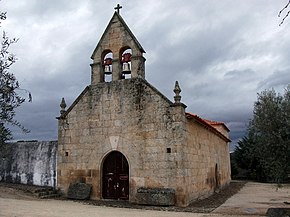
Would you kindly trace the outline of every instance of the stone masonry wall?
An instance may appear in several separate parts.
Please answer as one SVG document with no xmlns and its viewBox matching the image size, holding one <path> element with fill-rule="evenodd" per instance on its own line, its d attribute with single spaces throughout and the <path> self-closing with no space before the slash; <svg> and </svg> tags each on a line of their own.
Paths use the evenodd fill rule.
<svg viewBox="0 0 290 217">
<path fill-rule="evenodd" d="M 138 78 L 102 83 L 87 87 L 59 121 L 58 172 L 58 185 L 65 194 L 71 183 L 81 182 L 93 185 L 91 199 L 101 199 L 102 192 L 102 163 L 107 154 L 115 150 L 119 151 L 127 158 L 129 165 L 129 200 L 133 203 L 138 203 L 137 190 L 141 188 L 164 188 L 175 189 L 176 205 L 181 206 L 186 206 L 193 200 L 210 195 L 214 190 L 227 184 L 230 180 L 228 145 L 226 141 L 194 121 L 186 118 L 183 104 L 174 104 L 161 94 L 145 80 Z"/>
<path fill-rule="evenodd" d="M 197 123 L 193 123 L 192 119 L 187 121 L 187 155 L 186 159 L 189 159 L 184 163 L 187 170 L 186 176 L 187 174 L 188 195 L 190 195 L 189 201 L 191 201 L 209 196 L 211 194 L 216 190 L 223 187 L 229 183 L 231 179 L 230 169 L 229 148 L 228 143 L 218 136 L 202 126 Z"/>
<path fill-rule="evenodd" d="M 50 186 L 55 187 L 56 183 L 56 161 L 57 141 L 44 142 L 24 142 L 10 143 L 5 145 L 1 145 L 0 162 L 0 181 L 15 183 L 19 183 L 26 184 L 44 186 Z"/>
<path fill-rule="evenodd" d="M 130 173 L 130 188 L 129 197 L 131 202 L 136 202 L 135 195 L 139 187 L 147 187 L 152 188 L 173 186 L 172 175 L 176 164 L 171 155 L 167 153 L 168 148 L 176 148 L 176 141 L 174 137 L 182 138 L 179 134 L 183 132 L 180 126 L 183 123 L 178 120 L 179 115 L 177 113 L 181 111 L 184 118 L 184 110 L 173 107 L 171 102 L 162 95 L 153 87 L 144 80 L 140 78 L 116 81 L 108 83 L 101 83 L 87 87 L 85 90 L 75 102 L 68 110 L 63 119 L 59 121 L 58 177 L 58 186 L 66 193 L 70 183 L 77 182 L 84 182 L 92 185 L 92 199 L 101 199 L 101 188 L 102 164 L 103 160 L 107 154 L 114 150 L 120 151 L 127 159 L 129 163 Z M 183 160 L 180 156 L 178 160 Z"/>
</svg>

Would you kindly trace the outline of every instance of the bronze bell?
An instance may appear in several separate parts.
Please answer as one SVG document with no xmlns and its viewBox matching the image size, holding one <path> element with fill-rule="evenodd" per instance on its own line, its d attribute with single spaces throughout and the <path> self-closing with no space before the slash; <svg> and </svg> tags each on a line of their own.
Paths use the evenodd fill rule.
<svg viewBox="0 0 290 217">
<path fill-rule="evenodd" d="M 104 70 L 104 74 L 108 75 L 112 74 L 111 66 L 109 65 L 105 65 Z"/>
<path fill-rule="evenodd" d="M 122 70 L 123 74 L 131 74 L 130 64 L 128 62 L 124 62 L 123 65 L 123 69 Z"/>
<path fill-rule="evenodd" d="M 103 64 L 104 68 L 104 74 L 107 75 L 111 75 L 112 73 L 112 58 L 109 57 L 105 59 L 104 60 Z"/>
</svg>

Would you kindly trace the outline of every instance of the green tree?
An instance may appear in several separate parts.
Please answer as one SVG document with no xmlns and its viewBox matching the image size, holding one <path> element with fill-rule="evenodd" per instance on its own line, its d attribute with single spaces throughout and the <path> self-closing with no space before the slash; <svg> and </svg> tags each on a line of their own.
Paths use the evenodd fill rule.
<svg viewBox="0 0 290 217">
<path fill-rule="evenodd" d="M 256 144 L 255 151 L 265 172 L 268 181 L 274 181 L 279 183 L 287 178 L 287 174 L 289 171 L 290 154 L 289 153 L 290 139 L 287 135 L 290 128 L 287 118 L 290 114 L 287 110 L 289 107 L 289 98 L 287 101 L 287 97 L 290 93 L 289 87 L 285 89 L 284 97 L 273 90 L 264 91 L 258 95 L 258 99 L 254 106 L 254 116 L 249 128 L 254 132 L 254 137 Z"/>
<path fill-rule="evenodd" d="M 260 181 L 264 181 L 265 177 L 265 175 L 263 172 L 262 167 L 259 160 L 255 153 L 255 149 L 256 145 L 253 137 L 253 133 L 248 133 L 248 135 L 238 142 L 238 145 L 234 153 L 234 159 L 233 159 L 238 167 L 238 168 L 242 169 L 247 172 L 243 175 L 250 179 L 254 179 Z"/>
<path fill-rule="evenodd" d="M 12 138 L 12 134 L 8 126 L 11 125 L 21 128 L 25 132 L 29 131 L 23 127 L 15 118 L 15 109 L 21 105 L 26 99 L 19 95 L 19 91 L 24 91 L 28 93 L 29 97 L 29 101 L 31 101 L 31 95 L 28 91 L 21 89 L 19 83 L 14 75 L 9 70 L 11 66 L 16 62 L 16 58 L 14 54 L 10 53 L 9 50 L 10 46 L 14 44 L 19 40 L 15 38 L 9 40 L 9 38 L 3 30 L 3 33 L 1 42 L 0 59 L 0 143 L 3 143 L 8 140 Z M 4 21 L 6 18 L 6 12 L 0 12 L 0 28 L 1 26 L 1 21 Z"/>
<path fill-rule="evenodd" d="M 255 172 L 255 178 L 259 180 L 265 180 L 266 181 L 280 183 L 286 180 L 290 170 L 290 84 L 285 90 L 284 95 L 276 93 L 274 89 L 264 91 L 258 94 L 258 98 L 254 105 L 253 114 L 253 119 L 249 122 L 248 135 L 244 139 L 240 141 L 236 150 L 236 155 L 235 159 L 239 167 L 247 169 L 250 171 Z"/>
</svg>

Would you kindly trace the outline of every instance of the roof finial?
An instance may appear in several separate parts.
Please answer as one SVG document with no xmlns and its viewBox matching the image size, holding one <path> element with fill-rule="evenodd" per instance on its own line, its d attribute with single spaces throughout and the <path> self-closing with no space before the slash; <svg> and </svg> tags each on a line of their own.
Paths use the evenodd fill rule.
<svg viewBox="0 0 290 217">
<path fill-rule="evenodd" d="M 180 93 L 181 91 L 178 81 L 175 82 L 175 87 L 173 91 L 174 91 L 175 94 L 174 99 L 176 104 L 180 103 L 181 99 Z"/>
<path fill-rule="evenodd" d="M 117 4 L 117 5 L 114 9 L 116 10 L 118 14 L 120 13 L 120 9 L 123 7 L 119 4 Z"/>
<path fill-rule="evenodd" d="M 63 115 L 65 113 L 66 103 L 64 98 L 62 98 L 60 105 L 61 110 L 60 111 L 61 115 Z"/>
</svg>

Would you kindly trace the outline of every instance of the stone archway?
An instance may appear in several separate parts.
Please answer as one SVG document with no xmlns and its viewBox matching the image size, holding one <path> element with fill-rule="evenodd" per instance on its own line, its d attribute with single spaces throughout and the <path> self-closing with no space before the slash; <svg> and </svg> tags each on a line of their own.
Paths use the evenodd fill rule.
<svg viewBox="0 0 290 217">
<path fill-rule="evenodd" d="M 111 151 L 105 158 L 103 163 L 102 174 L 103 174 L 102 181 L 102 195 L 104 199 L 127 200 L 129 199 L 129 167 L 128 162 L 124 155 L 121 153 L 117 151 Z"/>
</svg>

